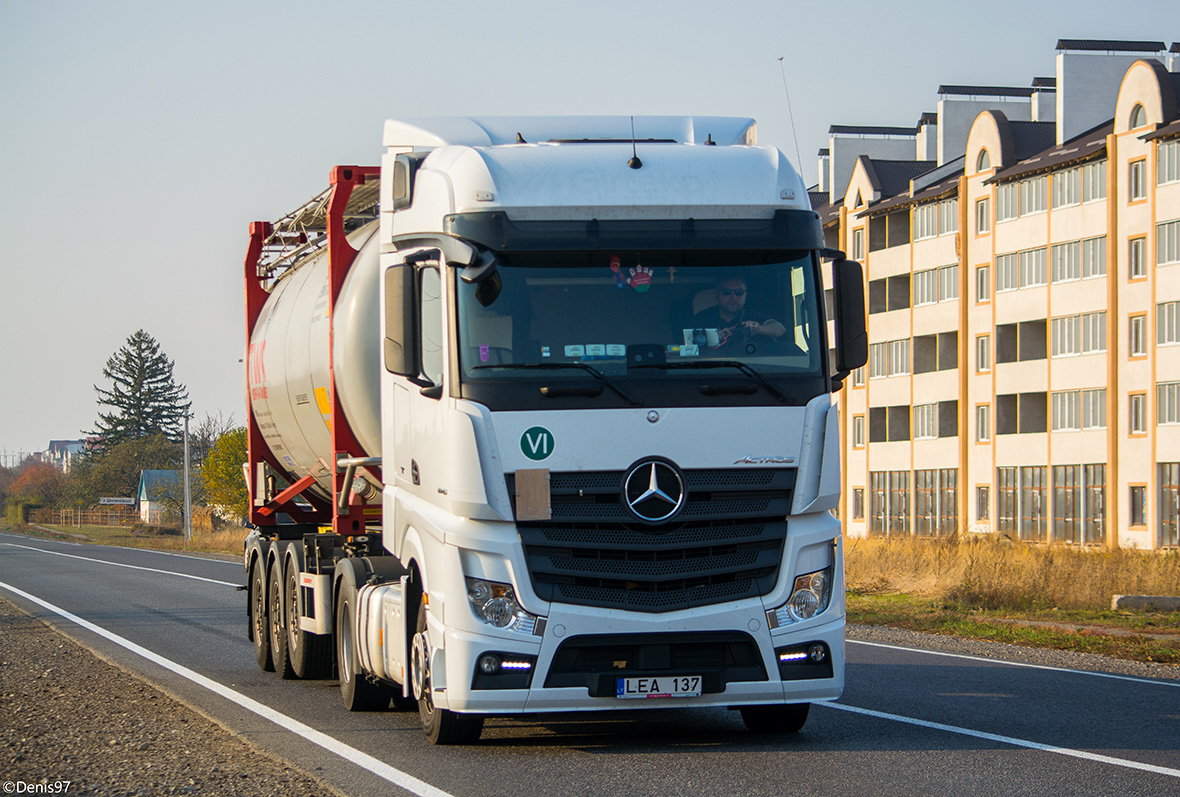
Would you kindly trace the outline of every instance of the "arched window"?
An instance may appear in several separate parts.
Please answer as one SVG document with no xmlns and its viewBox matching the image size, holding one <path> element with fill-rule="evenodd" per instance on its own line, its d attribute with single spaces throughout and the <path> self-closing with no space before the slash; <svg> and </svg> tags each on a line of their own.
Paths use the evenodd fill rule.
<svg viewBox="0 0 1180 797">
<path fill-rule="evenodd" d="M 976 169 L 978 171 L 983 171 L 990 168 L 990 157 L 986 148 L 980 150 L 977 160 Z"/>
<path fill-rule="evenodd" d="M 1130 128 L 1133 129 L 1144 126 L 1148 123 L 1145 110 L 1143 104 L 1136 104 L 1132 109 L 1130 117 Z"/>
</svg>

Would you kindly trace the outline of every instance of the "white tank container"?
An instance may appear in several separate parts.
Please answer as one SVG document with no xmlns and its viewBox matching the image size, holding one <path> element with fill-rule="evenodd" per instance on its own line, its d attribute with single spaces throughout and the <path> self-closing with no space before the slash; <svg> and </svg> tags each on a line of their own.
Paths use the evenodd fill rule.
<svg viewBox="0 0 1180 797">
<path fill-rule="evenodd" d="M 286 273 L 274 287 L 261 312 L 249 343 L 247 376 L 250 403 L 266 443 L 292 482 L 309 474 L 316 478 L 316 491 L 326 498 L 331 498 L 332 462 L 329 339 L 329 264 L 326 249 Z M 334 336 L 333 351 L 337 397 L 357 439 L 368 456 L 381 456 L 379 387 L 380 361 L 378 222 L 372 222 L 348 235 L 349 242 L 358 252 L 346 275 L 333 315 Z"/>
</svg>

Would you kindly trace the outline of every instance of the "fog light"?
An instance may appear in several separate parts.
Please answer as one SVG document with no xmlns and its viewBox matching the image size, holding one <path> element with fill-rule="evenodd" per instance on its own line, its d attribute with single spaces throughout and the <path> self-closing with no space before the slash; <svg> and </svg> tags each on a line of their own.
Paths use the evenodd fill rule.
<svg viewBox="0 0 1180 797">
<path fill-rule="evenodd" d="M 500 661 L 496 656 L 488 654 L 481 657 L 479 661 L 480 670 L 485 674 L 491 675 L 496 673 L 500 668 Z"/>
<path fill-rule="evenodd" d="M 817 643 L 810 646 L 807 652 L 807 658 L 814 663 L 819 663 L 825 660 L 827 656 L 827 652 L 824 645 Z"/>
</svg>

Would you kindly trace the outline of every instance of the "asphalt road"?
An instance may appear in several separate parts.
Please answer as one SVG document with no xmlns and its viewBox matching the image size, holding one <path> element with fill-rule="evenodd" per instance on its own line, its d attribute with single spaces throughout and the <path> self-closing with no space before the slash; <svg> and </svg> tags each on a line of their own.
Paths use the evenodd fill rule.
<svg viewBox="0 0 1180 797">
<path fill-rule="evenodd" d="M 320 777 L 347 794 L 496 795 L 840 794 L 845 795 L 947 794 L 1180 795 L 1180 681 L 1028 664 L 1028 656 L 1014 653 L 1012 661 L 849 639 L 846 693 L 840 703 L 814 706 L 805 729 L 795 736 L 761 737 L 747 733 L 737 713 L 718 709 L 566 715 L 488 721 L 480 745 L 466 748 L 433 748 L 419 730 L 416 713 L 351 714 L 343 709 L 335 681 L 284 681 L 257 668 L 245 630 L 244 572 L 240 563 L 139 550 L 78 545 L 0 533 L 0 594 L 99 653 L 135 672 L 257 745 Z"/>
</svg>

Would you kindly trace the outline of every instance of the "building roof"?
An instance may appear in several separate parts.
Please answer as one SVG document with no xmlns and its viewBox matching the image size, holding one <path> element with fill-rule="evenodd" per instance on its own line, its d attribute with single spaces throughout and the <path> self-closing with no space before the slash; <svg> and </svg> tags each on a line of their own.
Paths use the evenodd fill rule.
<svg viewBox="0 0 1180 797">
<path fill-rule="evenodd" d="M 937 125 L 938 119 L 937 113 L 931 112 L 923 112 L 920 117 L 918 122 L 918 126 L 929 125 Z"/>
<path fill-rule="evenodd" d="M 137 495 L 140 501 L 152 501 L 159 500 L 161 491 L 169 487 L 180 484 L 181 474 L 179 470 L 143 470 L 141 474 Z"/>
<path fill-rule="evenodd" d="M 1056 90 L 1056 77 L 1034 77 L 1031 84 L 1032 87 L 1042 91 L 1047 90 Z"/>
<path fill-rule="evenodd" d="M 937 93 L 944 95 L 968 96 L 1005 97 L 1030 97 L 1034 92 L 1034 88 L 988 86 L 952 85 L 940 85 Z"/>
<path fill-rule="evenodd" d="M 1055 145 L 1034 151 L 1026 156 L 1010 167 L 1000 170 L 985 182 L 990 184 L 1003 182 L 1040 172 L 1049 171 L 1070 164 L 1103 157 L 1106 153 L 1106 138 L 1113 130 L 1113 119 L 1081 134 L 1059 146 Z M 1021 124 L 1013 122 L 1014 140 L 1016 125 Z M 1018 157 L 1023 153 L 1018 145 Z"/>
<path fill-rule="evenodd" d="M 910 190 L 910 180 L 936 167 L 936 161 L 890 160 L 878 160 L 862 155 L 860 159 L 863 164 L 870 181 L 882 195 L 878 202 Z"/>
<path fill-rule="evenodd" d="M 829 204 L 829 194 L 825 191 L 815 191 L 809 190 L 808 194 L 811 208 L 817 210 L 825 205 Z"/>
<path fill-rule="evenodd" d="M 820 148 L 817 153 L 817 155 L 822 157 L 830 155 L 830 148 Z"/>
<path fill-rule="evenodd" d="M 830 125 L 828 134 L 861 135 L 904 136 L 915 136 L 919 133 L 918 128 L 879 126 Z"/>
<path fill-rule="evenodd" d="M 1160 52 L 1166 49 L 1164 42 L 1160 41 L 1097 40 L 1069 39 L 1058 39 L 1056 50 L 1119 52 Z"/>
<path fill-rule="evenodd" d="M 1145 140 L 1152 140 L 1168 138 L 1172 138 L 1180 136 L 1180 118 L 1162 126 L 1150 133 L 1141 137 Z"/>
</svg>

